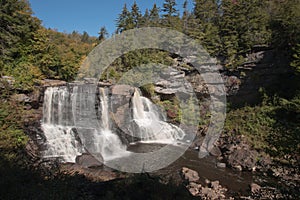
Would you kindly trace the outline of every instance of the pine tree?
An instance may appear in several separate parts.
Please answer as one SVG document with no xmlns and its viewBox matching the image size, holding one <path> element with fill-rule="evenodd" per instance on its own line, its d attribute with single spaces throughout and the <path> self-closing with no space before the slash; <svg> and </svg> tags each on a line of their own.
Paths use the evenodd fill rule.
<svg viewBox="0 0 300 200">
<path fill-rule="evenodd" d="M 226 59 L 225 62 L 226 66 L 230 68 L 233 68 L 235 64 L 234 63 L 237 57 L 239 45 L 238 46 L 239 40 L 239 32 L 238 34 L 239 29 L 238 27 L 239 25 L 237 21 L 239 21 L 238 17 L 242 17 L 244 16 L 239 16 L 240 14 L 237 5 L 231 0 L 222 0 L 222 3 L 220 8 L 221 10 L 222 15 L 221 17 L 219 26 L 220 30 L 220 37 L 222 45 L 221 51 L 220 54 Z"/>
<path fill-rule="evenodd" d="M 218 26 L 217 26 L 219 18 L 218 7 L 217 1 L 215 0 L 195 0 L 195 5 L 193 13 L 198 24 L 194 28 L 198 28 L 198 33 L 196 33 L 195 37 L 200 40 L 202 45 L 207 49 L 209 53 L 213 54 L 215 56 L 219 54 L 220 43 L 219 32 Z"/>
<path fill-rule="evenodd" d="M 100 32 L 98 33 L 99 35 L 98 39 L 100 42 L 106 39 L 108 36 L 109 35 L 107 31 L 105 26 L 103 26 L 100 28 Z"/>
<path fill-rule="evenodd" d="M 131 14 L 128 10 L 126 4 L 124 4 L 123 8 L 121 13 L 116 21 L 117 30 L 115 31 L 118 33 L 120 33 L 126 30 L 128 30 L 134 28 L 134 24 Z"/>
<path fill-rule="evenodd" d="M 32 11 L 29 4 L 26 0 L 4 0 L 6 1 L 1 0 L 0 3 L 0 60 L 5 62 L 8 60 L 12 61 L 15 59 L 12 57 L 18 57 L 22 51 L 21 49 L 29 44 L 30 40 L 33 36 L 34 32 L 39 29 L 40 25 L 40 21 L 36 18 L 31 16 L 32 15 Z"/>
<path fill-rule="evenodd" d="M 81 37 L 81 42 L 88 42 L 89 40 L 89 34 L 85 31 L 84 31 Z"/>
<path fill-rule="evenodd" d="M 183 4 L 183 11 L 182 20 L 181 18 L 183 25 L 183 32 L 186 32 L 187 27 L 189 18 L 190 16 L 190 14 L 187 7 L 188 6 L 188 2 L 189 1 L 185 0 Z"/>
<path fill-rule="evenodd" d="M 140 24 L 139 24 L 141 21 L 142 16 L 138 6 L 136 2 L 137 1 L 135 1 L 131 8 L 131 16 L 134 26 L 134 28 L 138 28 Z"/>
<path fill-rule="evenodd" d="M 163 24 L 161 25 L 180 31 L 182 31 L 181 20 L 180 20 L 178 11 L 176 8 L 177 5 L 175 0 L 165 0 L 162 11 L 164 12 L 163 17 Z"/>
<path fill-rule="evenodd" d="M 291 50 L 296 44 L 300 43 L 300 1 L 298 0 L 292 0 L 286 1 L 275 0 L 271 1 L 268 1 L 268 9 L 270 13 L 271 17 L 271 28 L 273 32 L 272 36 L 272 40 L 273 46 L 278 47 L 278 49 L 283 49 Z"/>
<path fill-rule="evenodd" d="M 140 25 L 144 27 L 146 27 L 150 25 L 150 14 L 148 9 L 146 9 L 145 12 L 140 21 Z"/>
<path fill-rule="evenodd" d="M 166 14 L 163 14 L 163 17 L 167 18 L 175 16 L 178 16 L 178 10 L 176 8 L 177 5 L 175 0 L 165 0 L 164 5 L 163 3 L 163 7 L 162 11 Z"/>
<path fill-rule="evenodd" d="M 155 3 L 150 11 L 150 13 L 149 18 L 152 25 L 156 25 L 158 24 L 160 19 L 159 14 L 159 9 Z"/>
</svg>

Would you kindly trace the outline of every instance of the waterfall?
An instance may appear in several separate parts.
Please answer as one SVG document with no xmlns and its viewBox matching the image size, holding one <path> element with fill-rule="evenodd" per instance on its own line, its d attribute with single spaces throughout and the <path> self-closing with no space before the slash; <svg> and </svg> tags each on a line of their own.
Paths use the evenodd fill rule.
<svg viewBox="0 0 300 200">
<path fill-rule="evenodd" d="M 47 147 L 44 152 L 44 157 L 57 157 L 61 158 L 65 162 L 74 162 L 77 155 L 81 155 L 83 151 L 82 146 L 76 138 L 76 134 L 73 130 L 74 125 L 73 120 L 73 115 L 70 108 L 71 95 L 67 87 L 50 87 L 46 89 L 44 96 L 43 113 L 42 125 L 41 126 L 45 136 L 46 140 Z"/>
<path fill-rule="evenodd" d="M 135 88 L 134 94 L 132 98 L 133 114 L 133 135 L 141 139 L 140 142 L 149 143 L 175 143 L 183 139 L 185 135 L 184 131 L 178 127 L 169 123 L 165 122 L 166 118 L 161 112 L 155 104 L 154 104 L 148 99 L 144 97 L 140 96 L 140 92 Z"/>
<path fill-rule="evenodd" d="M 65 162 L 75 162 L 76 157 L 81 154 L 87 152 L 91 154 L 95 157 L 105 162 L 120 157 L 128 156 L 131 153 L 125 149 L 128 148 L 123 144 L 119 136 L 112 131 L 112 125 L 109 113 L 110 112 L 108 90 L 103 88 L 98 88 L 97 85 L 89 84 L 82 84 L 74 85 L 56 87 L 50 87 L 46 89 L 44 96 L 42 127 L 46 141 L 46 149 L 42 152 L 45 157 L 56 157 L 60 158 Z M 140 96 L 139 90 L 136 89 L 131 99 L 132 103 L 132 118 L 131 129 L 132 134 L 143 142 L 164 143 L 173 144 L 183 139 L 185 133 L 178 127 L 166 122 L 166 117 L 157 106 L 148 99 L 144 97 Z"/>
<path fill-rule="evenodd" d="M 110 127 L 108 105 L 108 98 L 106 90 L 103 88 L 99 88 L 100 108 L 100 126 L 89 132 L 80 131 L 79 133 L 81 136 L 84 145 L 92 155 L 98 155 L 102 157 L 105 161 L 112 160 L 112 159 L 128 155 L 130 153 L 126 151 L 126 146 L 122 144 L 121 140 L 117 134 L 113 133 Z M 93 107 L 95 105 L 89 104 Z"/>
<path fill-rule="evenodd" d="M 122 156 L 127 155 L 126 147 L 121 141 L 117 135 L 113 133 L 110 129 L 108 105 L 108 97 L 104 88 L 100 88 L 99 93 L 99 99 L 100 103 L 99 112 L 101 113 L 99 119 L 97 117 L 95 108 L 96 100 L 96 92 L 97 86 L 93 85 L 77 85 L 79 86 L 67 87 L 50 87 L 46 89 L 44 97 L 42 127 L 46 140 L 47 147 L 44 152 L 44 157 L 59 157 L 65 162 L 75 162 L 76 156 L 80 155 L 84 152 L 87 151 L 93 155 L 100 156 L 105 161 Z"/>
</svg>

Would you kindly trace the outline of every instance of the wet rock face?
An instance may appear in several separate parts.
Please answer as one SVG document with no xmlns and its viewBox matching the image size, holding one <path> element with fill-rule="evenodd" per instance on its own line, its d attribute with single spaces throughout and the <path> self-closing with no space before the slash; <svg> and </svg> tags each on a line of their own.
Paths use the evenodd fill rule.
<svg viewBox="0 0 300 200">
<path fill-rule="evenodd" d="M 132 96 L 134 92 L 134 88 L 128 85 L 114 85 L 110 87 L 111 111 L 112 122 L 116 124 L 112 127 L 116 127 L 117 128 L 113 131 L 119 132 L 117 131 L 121 131 L 125 134 L 118 134 L 122 137 L 126 137 L 121 139 L 123 140 L 121 141 L 128 141 L 133 142 L 131 137 L 130 136 L 131 134 L 129 129 L 128 124 L 130 124 L 130 119 L 132 118 L 130 115 L 131 111 L 130 110 L 130 104 Z"/>
</svg>

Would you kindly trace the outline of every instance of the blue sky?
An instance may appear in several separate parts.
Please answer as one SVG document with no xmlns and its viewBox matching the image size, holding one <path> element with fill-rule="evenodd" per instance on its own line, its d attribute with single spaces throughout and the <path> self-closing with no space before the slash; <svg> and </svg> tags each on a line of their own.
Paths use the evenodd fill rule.
<svg viewBox="0 0 300 200">
<path fill-rule="evenodd" d="M 114 32 L 115 28 L 115 21 L 122 9 L 125 2 L 129 9 L 135 0 L 114 0 L 110 1 L 98 0 L 85 0 L 87 1 L 79 0 L 29 0 L 30 3 L 35 16 L 42 20 L 43 24 L 46 28 L 53 28 L 59 31 L 70 33 L 75 30 L 81 33 L 84 31 L 88 32 L 89 35 L 93 36 L 97 36 L 101 26 L 105 26 L 110 34 Z M 137 3 L 141 11 L 144 12 L 146 8 L 151 9 L 154 3 L 161 8 L 163 4 L 164 0 L 136 0 Z M 177 9 L 182 10 L 182 5 L 185 0 L 176 0 L 177 4 L 178 4 Z M 188 0 L 190 9 L 192 8 L 193 2 L 192 0 Z"/>
</svg>

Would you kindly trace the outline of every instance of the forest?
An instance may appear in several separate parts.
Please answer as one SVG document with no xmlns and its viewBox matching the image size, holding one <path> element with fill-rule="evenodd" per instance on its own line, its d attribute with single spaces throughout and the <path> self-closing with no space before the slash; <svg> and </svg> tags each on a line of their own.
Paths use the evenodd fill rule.
<svg viewBox="0 0 300 200">
<path fill-rule="evenodd" d="M 99 36 L 91 36 L 86 32 L 80 33 L 75 30 L 71 33 L 63 33 L 53 29 L 43 27 L 41 20 L 34 16 L 28 0 L 0 0 L 0 177 L 0 199 L 38 199 L 50 193 L 54 195 L 48 199 L 95 199 L 95 196 L 85 196 L 81 193 L 94 191 L 96 186 L 77 174 L 73 176 L 62 174 L 53 169 L 48 174 L 40 168 L 28 153 L 28 143 L 32 141 L 27 124 L 31 122 L 32 110 L 13 97 L 20 94 L 32 95 L 48 79 L 70 82 L 75 80 L 80 67 L 91 50 L 105 40 L 131 29 L 146 27 L 162 27 L 182 32 L 200 43 L 211 56 L 216 58 L 219 65 L 223 66 L 222 73 L 233 75 L 241 79 L 241 88 L 245 80 L 256 81 L 255 86 L 258 96 L 249 103 L 246 99 L 235 101 L 241 97 L 228 97 L 227 114 L 222 138 L 245 137 L 250 146 L 263 157 L 269 157 L 273 165 L 289 170 L 291 176 L 299 177 L 294 184 L 295 191 L 284 191 L 293 198 L 299 195 L 300 138 L 300 0 L 194 0 L 192 10 L 188 9 L 188 0 L 182 5 L 178 5 L 175 0 L 167 0 L 161 5 L 155 5 L 142 13 L 137 2 L 130 5 L 125 4 L 116 19 L 115 31 L 111 36 L 99 21 Z M 147 49 L 130 52 L 116 59 L 99 80 L 113 84 L 121 78 L 122 74 L 134 67 L 142 64 L 157 63 L 172 65 L 178 56 L 162 50 Z M 269 71 L 266 73 L 276 73 L 274 68 L 282 70 L 274 75 L 270 84 L 267 78 L 251 76 L 245 69 L 249 67 L 249 55 L 256 55 L 257 52 L 272 52 L 267 63 Z M 112 193 L 98 194 L 104 199 L 119 199 L 122 192 L 130 199 L 130 194 L 126 192 L 125 186 L 134 191 L 138 184 L 146 179 L 149 187 L 155 187 L 155 181 L 143 176 L 117 183 L 116 189 L 110 189 Z M 174 114 L 173 119 L 175 124 L 180 114 L 174 102 L 166 100 L 157 103 L 165 107 L 167 111 Z M 159 182 L 163 192 L 180 197 L 185 195 L 185 191 L 174 192 L 173 185 L 165 185 Z M 153 86 L 149 85 L 140 89 L 150 96 L 154 94 Z M 20 188 L 24 196 L 15 192 Z M 85 184 L 80 190 L 73 189 Z M 204 130 L 203 125 L 199 125 L 199 129 Z"/>
</svg>

